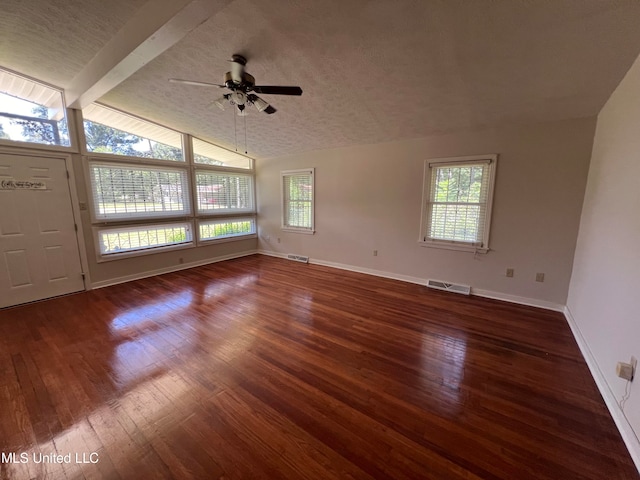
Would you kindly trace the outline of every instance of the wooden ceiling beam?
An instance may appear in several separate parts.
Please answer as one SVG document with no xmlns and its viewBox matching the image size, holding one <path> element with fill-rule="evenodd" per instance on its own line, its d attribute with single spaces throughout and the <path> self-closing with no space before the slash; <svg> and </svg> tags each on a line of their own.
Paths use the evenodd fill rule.
<svg viewBox="0 0 640 480">
<path fill-rule="evenodd" d="M 92 59 L 79 73 L 65 90 L 66 103 L 69 107 L 81 109 L 97 100 L 129 77 L 146 64 L 178 42 L 189 33 L 227 5 L 231 0 L 212 1 L 208 0 L 149 0 Z"/>
</svg>

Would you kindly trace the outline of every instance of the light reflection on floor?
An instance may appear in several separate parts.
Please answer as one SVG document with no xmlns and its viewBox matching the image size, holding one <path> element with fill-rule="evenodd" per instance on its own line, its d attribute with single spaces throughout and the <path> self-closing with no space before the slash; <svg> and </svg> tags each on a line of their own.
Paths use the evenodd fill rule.
<svg viewBox="0 0 640 480">
<path fill-rule="evenodd" d="M 187 323 L 191 320 L 179 314 L 188 308 L 193 300 L 193 294 L 189 289 L 179 293 L 167 296 L 165 301 L 145 305 L 127 310 L 114 318 L 111 322 L 110 326 L 112 337 L 117 343 L 113 353 L 113 358 L 111 365 L 113 380 L 120 390 L 128 388 L 128 385 L 138 383 L 148 377 L 156 376 L 164 372 L 163 363 L 167 356 L 176 351 L 189 346 L 190 337 L 187 333 Z M 166 352 L 157 347 L 168 342 L 164 337 L 171 335 L 171 350 Z M 180 334 L 170 335 L 173 329 L 180 329 Z"/>
<path fill-rule="evenodd" d="M 433 382 L 437 383 L 444 387 L 437 390 L 441 392 L 440 399 L 431 407 L 439 409 L 443 414 L 455 415 L 463 408 L 465 400 L 465 394 L 460 387 L 464 380 L 467 345 L 466 336 L 451 336 L 439 334 L 437 335 L 424 335 L 422 345 L 423 372 L 434 372 L 434 364 L 439 365 L 439 375 L 436 377 L 432 375 L 424 379 L 426 388 L 433 390 Z"/>
<path fill-rule="evenodd" d="M 233 290 L 245 288 L 252 284 L 257 282 L 260 277 L 256 274 L 244 274 L 246 275 L 236 276 L 233 279 L 233 283 L 227 283 L 220 281 L 215 281 L 206 286 L 203 297 L 203 301 L 219 300 L 223 297 L 230 294 Z"/>
<path fill-rule="evenodd" d="M 187 412 L 191 410 L 197 396 L 184 394 L 190 391 L 191 387 L 184 379 L 172 373 L 168 373 L 146 381 L 109 404 L 100 406 L 91 413 L 55 436 L 18 453 L 18 458 L 25 453 L 30 462 L 5 464 L 1 478 L 19 479 L 73 477 L 83 478 L 82 473 L 83 465 L 75 462 L 81 460 L 89 462 L 91 453 L 97 452 L 100 444 L 116 444 L 121 446 L 121 452 L 132 464 L 138 461 L 137 445 L 131 439 L 124 428 L 114 428 L 115 424 L 125 425 L 132 421 L 139 428 L 143 430 L 150 425 L 162 425 L 166 428 L 170 428 L 170 422 L 183 417 L 175 414 L 176 405 L 181 405 L 181 411 Z M 41 455 L 71 455 L 71 463 L 35 463 L 33 454 L 37 457 Z"/>
<path fill-rule="evenodd" d="M 313 295 L 311 292 L 305 291 L 296 291 L 289 294 L 289 301 L 290 313 L 297 323 L 302 323 L 309 327 L 313 328 L 313 317 L 312 313 Z"/>
<path fill-rule="evenodd" d="M 155 321 L 159 318 L 165 317 L 174 312 L 187 308 L 193 300 L 193 295 L 190 290 L 186 290 L 180 293 L 163 297 L 162 301 L 127 310 L 116 317 L 111 322 L 111 329 L 115 332 L 119 332 L 125 329 L 135 326 L 140 326 L 140 323 L 151 320 Z"/>
<path fill-rule="evenodd" d="M 258 274 L 248 274 L 233 278 L 233 284 L 222 281 L 212 281 L 198 293 L 191 290 L 187 290 L 164 297 L 162 301 L 126 310 L 115 317 L 110 324 L 112 336 L 116 341 L 111 369 L 115 383 L 121 391 L 148 378 L 163 374 L 165 370 L 163 366 L 168 356 L 175 355 L 186 356 L 190 354 L 210 354 L 229 362 L 242 352 L 246 351 L 254 341 L 254 337 L 246 332 L 252 330 L 243 321 L 254 318 L 255 302 L 250 298 L 245 298 L 242 307 L 247 315 L 238 315 L 234 302 L 229 302 L 245 288 L 258 281 Z M 197 304 L 220 305 L 213 315 L 205 316 L 195 308 Z M 224 330 L 224 344 L 214 333 L 216 329 Z M 167 349 L 158 348 L 166 343 Z"/>
</svg>

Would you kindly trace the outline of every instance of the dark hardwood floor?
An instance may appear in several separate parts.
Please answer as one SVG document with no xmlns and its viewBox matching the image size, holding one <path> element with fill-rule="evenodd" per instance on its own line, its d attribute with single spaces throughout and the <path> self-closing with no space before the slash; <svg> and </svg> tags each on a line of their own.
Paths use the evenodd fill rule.
<svg viewBox="0 0 640 480">
<path fill-rule="evenodd" d="M 15 463 L 2 462 L 0 478 L 70 478 L 333 479 L 635 479 L 639 477 L 561 313 L 433 291 L 421 286 L 262 256 L 253 256 L 15 308 L 0 311 L 0 453 L 16 453 Z M 40 455 L 71 455 L 70 463 L 36 463 Z"/>
</svg>

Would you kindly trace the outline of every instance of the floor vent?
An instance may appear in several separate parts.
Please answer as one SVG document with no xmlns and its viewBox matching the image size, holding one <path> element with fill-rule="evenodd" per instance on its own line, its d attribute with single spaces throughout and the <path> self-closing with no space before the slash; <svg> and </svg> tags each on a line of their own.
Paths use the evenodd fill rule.
<svg viewBox="0 0 640 480">
<path fill-rule="evenodd" d="M 446 291 L 467 295 L 470 295 L 471 287 L 469 286 L 450 283 L 445 282 L 436 280 L 429 279 L 427 285 L 430 288 Z"/>
<path fill-rule="evenodd" d="M 308 256 L 304 256 L 292 254 L 288 254 L 287 257 L 287 259 L 303 263 L 307 263 L 309 262 L 309 258 Z"/>
</svg>

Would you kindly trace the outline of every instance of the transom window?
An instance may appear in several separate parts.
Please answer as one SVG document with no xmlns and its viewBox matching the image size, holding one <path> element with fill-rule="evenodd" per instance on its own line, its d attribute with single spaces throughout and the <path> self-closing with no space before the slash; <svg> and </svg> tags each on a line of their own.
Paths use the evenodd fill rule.
<svg viewBox="0 0 640 480">
<path fill-rule="evenodd" d="M 70 146 L 70 142 L 65 108 L 61 91 L 32 80 L 0 69 L 0 140 L 8 140 L 58 146 Z"/>
<path fill-rule="evenodd" d="M 94 153 L 104 153 L 134 157 L 148 158 L 177 161 L 184 161 L 182 141 L 182 134 L 176 131 L 99 104 L 92 104 L 83 109 L 84 129 L 87 151 Z"/>
<path fill-rule="evenodd" d="M 252 159 L 227 150 L 215 145 L 196 138 L 192 139 L 194 158 L 194 162 L 198 164 L 229 167 L 233 168 L 252 169 Z"/>
<path fill-rule="evenodd" d="M 494 180 L 497 155 L 487 155 L 429 160 L 425 164 L 424 201 L 421 242 L 431 246 L 488 251 L 489 233 Z"/>
</svg>

